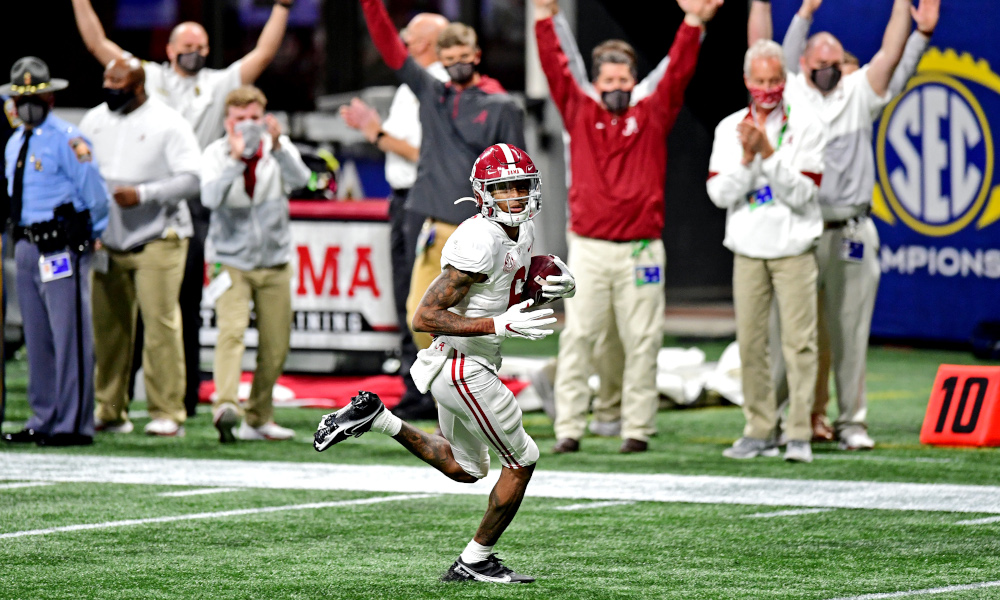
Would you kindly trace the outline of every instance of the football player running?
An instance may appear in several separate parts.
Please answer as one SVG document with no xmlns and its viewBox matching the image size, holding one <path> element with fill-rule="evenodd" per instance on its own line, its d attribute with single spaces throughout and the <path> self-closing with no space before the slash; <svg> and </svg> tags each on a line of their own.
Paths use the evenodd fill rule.
<svg viewBox="0 0 1000 600">
<path fill-rule="evenodd" d="M 431 347 L 420 352 L 410 374 L 421 391 L 430 390 L 437 401 L 442 437 L 423 432 L 391 414 L 375 394 L 362 391 L 345 408 L 322 418 L 313 445 L 320 452 L 350 436 L 375 431 L 392 437 L 412 453 L 455 481 L 472 484 L 488 474 L 490 448 L 497 455 L 503 468 L 489 499 L 487 510 L 472 540 L 443 577 L 443 581 L 482 581 L 502 583 L 529 583 L 535 578 L 511 571 L 493 552 L 494 546 L 517 512 L 540 452 L 522 426 L 522 414 L 512 392 L 498 379 L 502 338 L 517 337 L 538 340 L 554 332 L 544 327 L 555 322 L 552 309 L 527 310 L 533 301 L 521 301 L 522 289 L 530 265 L 534 234 L 532 219 L 541 208 L 540 176 L 529 156 L 519 148 L 503 143 L 490 146 L 477 158 L 470 177 L 475 197 L 458 200 L 475 200 L 480 212 L 461 224 L 442 250 L 441 271 L 424 295 L 411 323 L 414 329 L 435 335 Z M 560 260 L 562 275 L 548 276 L 542 289 L 546 298 L 570 297 L 575 291 L 575 280 Z"/>
</svg>

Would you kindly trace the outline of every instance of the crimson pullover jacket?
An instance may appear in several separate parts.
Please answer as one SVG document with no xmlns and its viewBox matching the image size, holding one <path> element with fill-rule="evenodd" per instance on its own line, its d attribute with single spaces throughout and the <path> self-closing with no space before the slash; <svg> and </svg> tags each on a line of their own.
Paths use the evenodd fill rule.
<svg viewBox="0 0 1000 600">
<path fill-rule="evenodd" d="M 476 158 L 489 146 L 503 142 L 523 149 L 525 145 L 523 111 L 496 80 L 482 75 L 478 86 L 459 91 L 450 83 L 443 83 L 425 70 L 409 56 L 390 19 L 381 0 L 362 0 L 362 6 L 371 36 L 385 63 L 396 72 L 399 79 L 410 87 L 420 102 L 420 117 L 423 133 L 419 156 L 417 178 L 408 195 L 407 208 L 423 215 L 457 225 L 478 211 L 472 203 L 453 204 L 456 199 L 473 196 L 469 176 Z"/>
<path fill-rule="evenodd" d="M 568 67 L 568 60 L 559 45 L 551 17 L 535 23 L 540 58 L 553 99 L 559 110 L 572 141 L 570 146 L 572 182 L 569 192 L 570 228 L 576 234 L 590 238 L 620 242 L 644 239 L 660 239 L 664 224 L 664 189 L 667 159 L 667 137 L 683 104 L 685 90 L 694 72 L 700 47 L 701 28 L 681 23 L 670 50 L 667 71 L 652 94 L 638 102 L 621 115 L 612 114 L 577 85 Z"/>
</svg>

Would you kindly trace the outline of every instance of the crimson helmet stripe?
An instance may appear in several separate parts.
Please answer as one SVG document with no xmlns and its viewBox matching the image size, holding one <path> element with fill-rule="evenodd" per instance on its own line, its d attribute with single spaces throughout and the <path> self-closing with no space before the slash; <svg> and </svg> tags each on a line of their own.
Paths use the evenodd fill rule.
<svg viewBox="0 0 1000 600">
<path fill-rule="evenodd" d="M 513 164 L 517 162 L 517 159 L 515 158 L 513 153 L 508 145 L 504 143 L 500 143 L 496 145 L 502 150 L 504 154 L 505 162 L 509 164 Z"/>
</svg>

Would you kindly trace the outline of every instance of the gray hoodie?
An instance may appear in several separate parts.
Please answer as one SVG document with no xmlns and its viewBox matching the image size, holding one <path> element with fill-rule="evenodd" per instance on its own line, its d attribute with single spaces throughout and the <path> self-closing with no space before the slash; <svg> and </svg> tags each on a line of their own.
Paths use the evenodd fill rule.
<svg viewBox="0 0 1000 600">
<path fill-rule="evenodd" d="M 231 158 L 228 138 L 224 137 L 210 144 L 204 151 L 201 175 L 201 201 L 206 208 L 212 211 L 206 247 L 206 260 L 243 270 L 272 267 L 287 263 L 290 259 L 290 244 L 288 194 L 294 189 L 304 186 L 309 181 L 310 173 L 298 151 L 286 136 L 280 136 L 280 150 L 273 151 L 270 136 L 264 135 L 263 150 L 256 166 L 256 180 L 252 199 L 247 193 L 244 175 L 247 166 L 245 162 Z"/>
</svg>

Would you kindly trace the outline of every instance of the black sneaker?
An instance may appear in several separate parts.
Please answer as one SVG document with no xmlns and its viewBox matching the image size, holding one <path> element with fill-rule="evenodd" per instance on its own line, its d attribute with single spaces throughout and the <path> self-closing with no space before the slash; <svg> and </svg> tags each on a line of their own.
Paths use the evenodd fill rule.
<svg viewBox="0 0 1000 600">
<path fill-rule="evenodd" d="M 486 560 L 474 563 L 466 563 L 460 556 L 441 579 L 446 582 L 457 581 L 480 581 L 498 583 L 527 583 L 534 582 L 536 578 L 516 573 L 504 565 L 500 559 L 495 554 L 491 554 Z"/>
<path fill-rule="evenodd" d="M 386 409 L 379 397 L 373 393 L 365 391 L 359 391 L 358 395 L 352 398 L 351 403 L 335 413 L 326 414 L 320 421 L 317 431 L 314 435 L 314 448 L 320 452 L 350 436 L 358 437 L 369 430 L 375 418 Z"/>
</svg>

